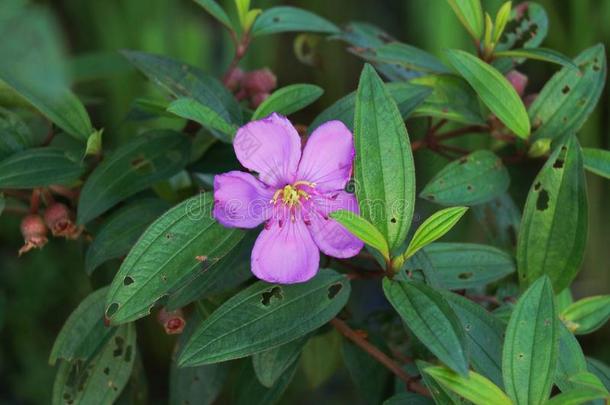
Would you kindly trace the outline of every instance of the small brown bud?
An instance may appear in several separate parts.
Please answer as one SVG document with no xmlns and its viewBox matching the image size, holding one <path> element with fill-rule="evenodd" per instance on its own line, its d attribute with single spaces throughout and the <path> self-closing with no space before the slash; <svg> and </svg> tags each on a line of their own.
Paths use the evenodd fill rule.
<svg viewBox="0 0 610 405">
<path fill-rule="evenodd" d="M 24 239 L 24 245 L 19 250 L 19 256 L 35 248 L 42 248 L 48 241 L 46 236 L 47 232 L 47 229 L 42 218 L 37 214 L 31 214 L 23 218 L 20 226 L 22 235 Z"/>
<path fill-rule="evenodd" d="M 54 203 L 47 208 L 44 214 L 44 219 L 46 224 L 49 228 L 54 236 L 60 236 L 69 239 L 77 239 L 80 235 L 82 231 L 82 227 L 77 227 L 73 221 L 73 215 L 67 206 L 61 203 Z"/>
<path fill-rule="evenodd" d="M 167 311 L 163 307 L 159 312 L 157 318 L 159 322 L 164 328 L 166 334 L 170 335 L 177 334 L 181 334 L 186 324 L 183 314 L 182 310 L 180 309 L 173 311 Z"/>
<path fill-rule="evenodd" d="M 528 77 L 521 73 L 516 70 L 510 70 L 506 75 L 507 79 L 515 89 L 519 96 L 523 96 L 526 87 L 528 82 Z"/>
<path fill-rule="evenodd" d="M 253 96 L 259 93 L 269 93 L 277 87 L 277 78 L 269 68 L 265 68 L 246 73 L 242 81 L 242 87 L 252 96 Z"/>
<path fill-rule="evenodd" d="M 228 89 L 233 92 L 236 92 L 239 88 L 244 77 L 244 73 L 243 70 L 238 67 L 229 72 L 225 80 L 225 84 Z"/>
<path fill-rule="evenodd" d="M 270 94 L 268 93 L 260 93 L 253 95 L 251 98 L 251 103 L 250 103 L 252 108 L 257 108 L 264 100 L 268 98 Z"/>
</svg>

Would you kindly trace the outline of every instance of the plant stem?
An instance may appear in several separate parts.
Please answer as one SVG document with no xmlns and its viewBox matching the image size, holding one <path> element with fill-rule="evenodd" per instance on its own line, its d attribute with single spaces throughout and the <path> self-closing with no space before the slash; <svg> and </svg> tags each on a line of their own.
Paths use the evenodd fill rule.
<svg viewBox="0 0 610 405">
<path fill-rule="evenodd" d="M 228 80 L 246 53 L 250 43 L 250 37 L 249 32 L 244 32 L 240 40 L 238 40 L 236 35 L 234 31 L 231 31 L 231 37 L 235 45 L 235 53 L 233 58 L 228 67 L 226 72 L 223 77 L 223 82 L 226 86 Z"/>
<path fill-rule="evenodd" d="M 335 318 L 330 321 L 331 325 L 337 329 L 341 334 L 358 346 L 372 357 L 391 371 L 399 378 L 404 381 L 408 389 L 413 392 L 421 394 L 421 395 L 430 396 L 429 391 L 418 382 L 416 377 L 408 375 L 397 363 L 355 331 L 345 322 L 339 318 Z"/>
</svg>

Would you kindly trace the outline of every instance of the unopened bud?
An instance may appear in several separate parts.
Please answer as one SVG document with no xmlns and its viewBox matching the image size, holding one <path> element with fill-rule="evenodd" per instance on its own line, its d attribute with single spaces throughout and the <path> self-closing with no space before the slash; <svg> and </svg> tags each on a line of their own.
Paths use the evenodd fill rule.
<svg viewBox="0 0 610 405">
<path fill-rule="evenodd" d="M 165 332 L 169 335 L 177 334 L 181 334 L 186 324 L 183 314 L 182 310 L 180 309 L 173 311 L 167 311 L 163 307 L 159 312 L 157 318 L 159 322 L 164 328 Z"/>
<path fill-rule="evenodd" d="M 251 98 L 251 107 L 253 108 L 257 108 L 264 100 L 268 98 L 270 94 L 268 93 L 260 93 L 253 95 Z"/>
<path fill-rule="evenodd" d="M 272 71 L 267 68 L 251 71 L 245 74 L 242 83 L 242 87 L 252 96 L 253 96 L 259 93 L 269 93 L 276 88 L 277 84 L 277 80 L 275 76 Z"/>
<path fill-rule="evenodd" d="M 244 77 L 244 71 L 238 67 L 231 70 L 225 80 L 225 85 L 230 91 L 235 92 L 239 89 L 241 83 Z"/>
<path fill-rule="evenodd" d="M 24 245 L 19 250 L 19 256 L 35 248 L 42 248 L 48 241 L 46 236 L 47 232 L 47 229 L 42 218 L 37 214 L 32 214 L 23 218 L 20 226 L 22 235 L 24 239 Z"/>
<path fill-rule="evenodd" d="M 521 73 L 516 70 L 512 70 L 505 75 L 507 79 L 515 89 L 519 95 L 519 97 L 523 95 L 528 82 L 528 77 Z"/>
<path fill-rule="evenodd" d="M 45 210 L 44 217 L 44 221 L 54 236 L 60 236 L 69 239 L 77 239 L 82 231 L 82 227 L 77 227 L 73 221 L 73 214 L 67 206 L 61 203 L 54 203 Z"/>
</svg>

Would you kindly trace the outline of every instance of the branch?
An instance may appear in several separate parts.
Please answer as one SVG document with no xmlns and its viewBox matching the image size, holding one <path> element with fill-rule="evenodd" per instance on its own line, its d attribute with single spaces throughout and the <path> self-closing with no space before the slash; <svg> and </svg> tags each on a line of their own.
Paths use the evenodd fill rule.
<svg viewBox="0 0 610 405">
<path fill-rule="evenodd" d="M 408 389 L 413 392 L 421 394 L 421 395 L 430 396 L 429 391 L 418 382 L 416 377 L 413 377 L 407 374 L 397 363 L 355 331 L 345 322 L 338 318 L 334 318 L 330 322 L 341 334 L 358 346 L 372 357 L 391 371 L 399 378 L 404 381 Z"/>
<path fill-rule="evenodd" d="M 233 58 L 226 72 L 223 77 L 223 82 L 226 86 L 228 80 L 238 65 L 241 60 L 245 55 L 249 46 L 250 42 L 250 37 L 249 32 L 244 32 L 239 42 L 235 33 L 231 30 L 231 37 L 235 45 L 235 53 Z"/>
</svg>

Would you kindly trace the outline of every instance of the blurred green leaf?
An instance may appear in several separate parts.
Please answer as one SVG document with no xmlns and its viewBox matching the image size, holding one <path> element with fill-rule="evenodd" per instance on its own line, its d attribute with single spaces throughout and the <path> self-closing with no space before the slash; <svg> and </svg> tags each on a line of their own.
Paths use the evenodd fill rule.
<svg viewBox="0 0 610 405">
<path fill-rule="evenodd" d="M 150 187 L 155 183 L 168 178 L 180 171 L 188 163 L 190 143 L 186 137 L 177 132 L 169 130 L 151 130 L 132 139 L 106 158 L 91 174 L 85 183 L 80 194 L 77 217 L 78 223 L 85 224 L 126 198 Z"/>
<path fill-rule="evenodd" d="M 214 363 L 247 356 L 267 350 L 298 338 L 320 327 L 330 320 L 344 307 L 350 294 L 350 284 L 346 277 L 328 269 L 321 269 L 313 279 L 306 283 L 287 285 L 274 285 L 260 281 L 243 290 L 227 301 L 204 322 L 181 352 L 179 362 L 180 366 L 193 366 Z"/>
<path fill-rule="evenodd" d="M 571 136 L 564 144 L 557 147 L 537 176 L 529 192 L 525 206 L 518 240 L 517 259 L 520 283 L 526 286 L 545 274 L 550 277 L 556 292 L 565 289 L 578 273 L 583 256 L 586 242 L 588 225 L 588 213 L 586 188 L 580 147 L 575 137 Z"/>
<path fill-rule="evenodd" d="M 223 142 L 231 143 L 237 130 L 236 126 L 228 122 L 215 111 L 193 99 L 189 98 L 180 98 L 170 103 L 167 109 L 167 111 L 183 118 L 194 121 L 211 130 L 214 135 Z"/>
<path fill-rule="evenodd" d="M 439 284 L 444 288 L 452 290 L 459 290 L 485 286 L 499 280 L 516 271 L 515 261 L 511 255 L 497 248 L 485 245 L 470 243 L 433 243 L 424 248 L 428 258 L 432 264 L 436 273 Z"/>
<path fill-rule="evenodd" d="M 79 162 L 75 162 L 68 156 L 67 152 L 59 148 L 49 147 L 41 147 L 37 148 L 27 149 L 16 153 L 5 159 L 0 162 L 0 188 L 11 188 L 26 189 L 38 187 L 43 187 L 55 184 L 69 184 L 77 181 L 85 170 L 84 166 Z"/>
<path fill-rule="evenodd" d="M 256 376 L 261 384 L 266 387 L 271 388 L 287 370 L 297 362 L 308 339 L 308 335 L 266 351 L 254 354 L 252 357 L 252 363 Z"/>
<path fill-rule="evenodd" d="M 293 379 L 297 369 L 297 362 L 293 363 L 280 377 L 272 387 L 268 388 L 260 384 L 255 375 L 251 362 L 246 361 L 242 367 L 241 371 L 237 377 L 235 389 L 233 389 L 233 400 L 230 404 L 241 405 L 272 405 L 278 402 Z"/>
<path fill-rule="evenodd" d="M 384 401 L 382 405 L 431 405 L 435 403 L 433 400 L 427 397 L 416 394 L 409 392 L 402 392 L 391 397 Z"/>
<path fill-rule="evenodd" d="M 38 139 L 22 119 L 15 113 L 0 107 L 0 160 L 8 157 L 14 153 L 36 146 L 43 139 Z"/>
<path fill-rule="evenodd" d="M 204 8 L 208 13 L 230 30 L 235 30 L 228 16 L 223 8 L 214 0 L 194 0 L 197 4 Z"/>
<path fill-rule="evenodd" d="M 502 349 L 505 328 L 503 323 L 489 312 L 479 305 L 463 296 L 448 292 L 444 292 L 444 296 L 458 317 L 464 329 L 469 350 L 471 364 L 474 370 L 490 379 L 496 386 L 503 387 L 502 370 Z"/>
<path fill-rule="evenodd" d="M 529 114 L 534 132 L 534 140 L 549 138 L 559 141 L 563 136 L 579 131 L 596 105 L 602 92 L 606 76 L 606 62 L 605 49 L 601 43 L 585 50 L 574 59 L 574 63 L 578 65 L 579 69 L 574 69 L 570 67 L 564 67 L 551 78 L 545 85 L 529 108 Z"/>
<path fill-rule="evenodd" d="M 355 165 L 356 194 L 360 205 L 361 215 L 379 229 L 386 239 L 391 250 L 401 245 L 407 234 L 413 214 L 415 195 L 415 178 L 413 158 L 409 142 L 409 137 L 397 106 L 372 66 L 366 64 L 361 75 L 356 100 L 354 127 L 355 148 L 356 152 Z"/>
<path fill-rule="evenodd" d="M 598 360 L 593 358 L 587 357 L 586 359 L 587 365 L 587 369 L 592 373 L 596 375 L 604 385 L 606 389 L 610 390 L 610 367 Z"/>
<path fill-rule="evenodd" d="M 367 244 L 376 249 L 381 253 L 386 261 L 389 261 L 390 256 L 387 242 L 384 237 L 375 226 L 354 212 L 345 210 L 338 210 L 330 214 L 330 217 L 334 219 L 346 228 L 350 232 Z"/>
<path fill-rule="evenodd" d="M 493 26 L 493 42 L 495 46 L 499 42 L 510 17 L 512 6 L 512 1 L 505 1 L 497 12 Z"/>
<path fill-rule="evenodd" d="M 542 404 L 548 397 L 551 391 L 558 354 L 559 327 L 552 286 L 548 277 L 543 276 L 531 285 L 518 300 L 507 326 L 502 359 L 503 376 L 506 392 L 515 403 Z"/>
<path fill-rule="evenodd" d="M 610 151 L 594 148 L 582 148 L 583 154 L 584 163 L 584 167 L 589 171 L 603 177 L 610 179 Z"/>
<path fill-rule="evenodd" d="M 447 0 L 450 5 L 461 22 L 475 40 L 479 40 L 482 36 L 484 27 L 483 11 L 480 0 Z"/>
<path fill-rule="evenodd" d="M 430 375 L 442 385 L 453 391 L 476 405 L 512 405 L 511 401 L 501 389 L 485 377 L 470 370 L 467 377 L 460 375 L 445 367 L 437 366 L 425 368 L 424 372 Z"/>
<path fill-rule="evenodd" d="M 580 373 L 587 371 L 586 361 L 582 350 L 580 344 L 574 336 L 561 322 L 559 325 L 559 353 L 554 380 L 555 385 L 563 392 L 567 392 L 577 387 L 570 379 L 574 376 Z"/>
<path fill-rule="evenodd" d="M 114 278 L 106 302 L 106 316 L 112 324 L 119 324 L 131 321 L 147 315 L 158 300 L 178 289 L 224 257 L 243 238 L 243 231 L 225 228 L 216 222 L 212 217 L 213 196 L 206 193 L 191 198 L 174 207 L 151 224 L 128 254 Z"/>
<path fill-rule="evenodd" d="M 555 396 L 545 403 L 545 405 L 580 405 L 589 403 L 597 399 L 601 399 L 605 397 L 604 393 L 598 391 L 587 387 L 580 387 L 569 391 L 559 394 Z"/>
<path fill-rule="evenodd" d="M 159 199 L 148 198 L 135 201 L 123 207 L 102 223 L 86 253 L 85 260 L 85 270 L 89 275 L 101 264 L 111 259 L 119 258 L 126 255 L 147 227 L 158 217 L 170 207 L 167 203 Z"/>
<path fill-rule="evenodd" d="M 443 205 L 474 205 L 487 202 L 507 191 L 510 181 L 508 171 L 502 163 L 501 159 L 491 152 L 486 150 L 478 150 L 451 162 L 438 172 L 428 183 L 420 193 L 421 198 Z"/>
<path fill-rule="evenodd" d="M 603 326 L 610 318 L 610 295 L 600 295 L 581 299 L 575 302 L 568 307 L 560 314 L 567 327 L 576 334 L 586 334 L 591 333 Z"/>
<path fill-rule="evenodd" d="M 527 112 L 519 95 L 505 77 L 493 67 L 475 56 L 460 50 L 447 50 L 447 57 L 453 66 L 474 89 L 488 108 L 511 130 L 519 137 L 527 139 L 530 133 L 530 124 Z"/>
<path fill-rule="evenodd" d="M 319 388 L 333 376 L 341 365 L 341 356 L 340 352 L 341 336 L 336 330 L 332 329 L 328 332 L 315 335 L 308 340 L 303 349 L 300 361 L 301 367 L 308 387 L 313 390 Z"/>
<path fill-rule="evenodd" d="M 410 70 L 432 73 L 450 73 L 448 68 L 437 58 L 431 54 L 414 46 L 395 41 L 385 44 L 373 50 L 371 60 L 389 64 L 401 65 Z"/>
<path fill-rule="evenodd" d="M 472 211 L 478 221 L 483 227 L 487 236 L 491 243 L 501 248 L 513 251 L 516 247 L 517 239 L 521 218 L 521 214 L 512 198 L 508 193 L 504 193 L 497 198 L 486 203 L 480 204 L 472 207 Z"/>
<path fill-rule="evenodd" d="M 466 349 L 466 338 L 463 328 L 454 312 L 441 294 L 424 284 L 416 281 L 407 282 L 393 281 L 384 277 L 383 286 L 385 296 L 413 333 L 439 360 L 455 371 L 466 376 L 468 372 L 468 357 Z"/>
<path fill-rule="evenodd" d="M 544 61 L 554 63 L 574 69 L 578 69 L 578 67 L 571 59 L 559 52 L 552 49 L 544 48 L 521 48 L 523 49 L 518 49 L 494 52 L 494 56 L 498 58 L 523 58 Z"/>
<path fill-rule="evenodd" d="M 270 8 L 264 11 L 256 20 L 250 33 L 254 36 L 266 35 L 284 32 L 317 32 L 331 34 L 336 34 L 341 31 L 337 26 L 327 20 L 316 15 L 308 11 L 294 7 L 284 6 Z"/>
<path fill-rule="evenodd" d="M 323 93 L 323 89 L 318 86 L 307 84 L 294 84 L 279 89 L 275 91 L 266 99 L 261 103 L 252 115 L 252 120 L 262 119 L 274 112 L 287 116 L 302 109 L 316 101 Z"/>
</svg>

